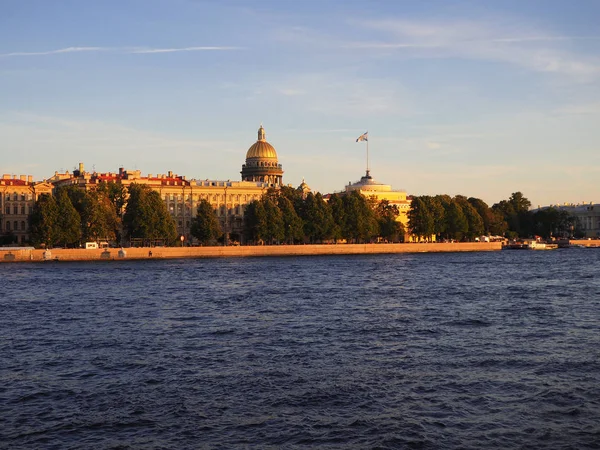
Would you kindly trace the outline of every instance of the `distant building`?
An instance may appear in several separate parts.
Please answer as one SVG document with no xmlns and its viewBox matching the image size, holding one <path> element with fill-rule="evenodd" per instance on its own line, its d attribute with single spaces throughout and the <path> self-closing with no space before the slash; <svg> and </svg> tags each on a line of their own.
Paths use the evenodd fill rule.
<svg viewBox="0 0 600 450">
<path fill-rule="evenodd" d="M 209 202 L 214 209 L 224 231 L 230 240 L 242 241 L 244 207 L 250 202 L 259 199 L 270 187 L 281 188 L 283 181 L 283 170 L 274 147 L 266 141 L 265 131 L 262 124 L 258 131 L 258 140 L 248 149 L 241 173 L 242 181 L 220 180 L 189 180 L 170 171 L 164 174 L 142 176 L 140 170 L 128 171 L 121 167 L 117 173 L 86 172 L 81 162 L 79 168 L 71 173 L 56 173 L 46 181 L 57 187 L 73 185 L 85 190 L 96 189 L 100 182 L 116 182 L 126 187 L 133 183 L 143 184 L 148 186 L 159 193 L 176 223 L 178 235 L 184 236 L 185 242 L 194 242 L 191 233 L 191 222 L 196 215 L 198 203 L 203 199 Z"/>
<path fill-rule="evenodd" d="M 566 211 L 571 215 L 577 218 L 580 228 L 584 233 L 586 238 L 600 238 L 600 204 L 595 204 L 591 203 L 582 203 L 578 204 L 568 203 L 547 206 L 545 207 L 538 207 L 538 210 L 552 207 L 553 208 Z"/>
<path fill-rule="evenodd" d="M 380 183 L 374 180 L 370 174 L 370 170 L 367 169 L 365 175 L 358 181 L 353 183 L 349 182 L 344 191 L 336 193 L 343 195 L 350 192 L 357 191 L 368 198 L 372 198 L 379 202 L 386 199 L 390 205 L 394 205 L 398 208 L 399 214 L 396 220 L 402 224 L 407 231 L 408 229 L 408 213 L 410 210 L 411 200 L 407 195 L 406 191 L 402 190 L 393 190 L 391 185 Z M 330 194 L 323 196 L 327 199 L 332 195 Z M 406 235 L 404 239 L 410 239 L 410 235 Z"/>
<path fill-rule="evenodd" d="M 43 182 L 34 182 L 32 176 L 20 175 L 18 178 L 16 175 L 4 174 L 0 180 L 0 237 L 2 240 L 2 244 L 24 244 L 30 240 L 29 217 L 35 203 L 39 196 L 44 193 L 52 194 L 53 185 Z"/>
</svg>

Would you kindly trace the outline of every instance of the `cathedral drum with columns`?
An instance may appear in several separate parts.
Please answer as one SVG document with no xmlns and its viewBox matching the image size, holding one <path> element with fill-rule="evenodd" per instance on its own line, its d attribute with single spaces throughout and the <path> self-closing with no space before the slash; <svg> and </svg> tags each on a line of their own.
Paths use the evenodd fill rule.
<svg viewBox="0 0 600 450">
<path fill-rule="evenodd" d="M 246 163 L 242 165 L 242 172 L 241 170 L 242 181 L 259 182 L 266 183 L 273 186 L 281 186 L 283 172 L 281 164 L 278 164 L 278 158 L 274 147 L 266 141 L 264 127 L 261 125 L 258 131 L 258 140 L 248 150 L 246 156 Z"/>
</svg>

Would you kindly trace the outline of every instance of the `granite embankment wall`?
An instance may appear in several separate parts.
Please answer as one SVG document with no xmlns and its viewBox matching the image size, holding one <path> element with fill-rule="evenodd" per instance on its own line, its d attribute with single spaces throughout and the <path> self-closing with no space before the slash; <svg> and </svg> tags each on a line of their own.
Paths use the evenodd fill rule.
<svg viewBox="0 0 600 450">
<path fill-rule="evenodd" d="M 600 239 L 596 239 L 592 240 L 583 239 L 581 240 L 570 240 L 569 242 L 571 246 L 576 246 L 595 247 L 600 247 Z"/>
<path fill-rule="evenodd" d="M 200 258 L 231 257 L 331 255 L 409 253 L 432 252 L 455 252 L 496 251 L 501 249 L 501 243 L 493 242 L 491 243 L 459 243 L 385 244 L 346 244 L 253 246 L 177 247 L 129 248 L 123 249 L 124 255 L 118 248 L 89 250 L 83 249 L 52 249 L 47 253 L 43 250 L 21 249 L 9 250 L 5 248 L 0 250 L 0 262 L 37 261 L 51 260 L 66 261 L 99 261 L 143 259 Z"/>
</svg>

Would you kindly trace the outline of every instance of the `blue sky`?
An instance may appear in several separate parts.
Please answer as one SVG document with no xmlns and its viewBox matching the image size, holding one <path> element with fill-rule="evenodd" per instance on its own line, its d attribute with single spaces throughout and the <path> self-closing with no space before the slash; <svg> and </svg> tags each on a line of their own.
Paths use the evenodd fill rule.
<svg viewBox="0 0 600 450">
<path fill-rule="evenodd" d="M 284 169 L 284 182 L 297 186 L 304 179 L 315 190 L 325 193 L 341 190 L 365 174 L 365 145 L 354 140 L 368 129 L 371 172 L 374 178 L 415 195 L 446 193 L 480 197 L 491 205 L 521 190 L 534 206 L 568 202 L 600 201 L 600 1 L 357 1 L 314 0 L 292 1 L 108 0 L 101 1 L 55 0 L 0 0 L 0 100 L 1 172 L 47 178 L 57 170 L 70 170 L 82 161 L 88 170 L 107 172 L 123 167 L 153 174 L 171 171 L 196 179 L 239 179 L 247 148 L 255 142 L 258 126 L 263 122 L 269 142 L 275 146 Z"/>
</svg>

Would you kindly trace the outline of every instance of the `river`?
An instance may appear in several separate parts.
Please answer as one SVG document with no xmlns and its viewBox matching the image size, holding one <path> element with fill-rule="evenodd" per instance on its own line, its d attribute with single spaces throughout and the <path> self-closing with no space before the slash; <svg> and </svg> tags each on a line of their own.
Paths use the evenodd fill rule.
<svg viewBox="0 0 600 450">
<path fill-rule="evenodd" d="M 0 448 L 205 448 L 209 449 L 344 448 L 369 449 L 600 448 L 600 249 L 562 249 L 550 251 L 513 251 L 470 253 L 212 259 L 80 263 L 0 264 Z"/>
</svg>

